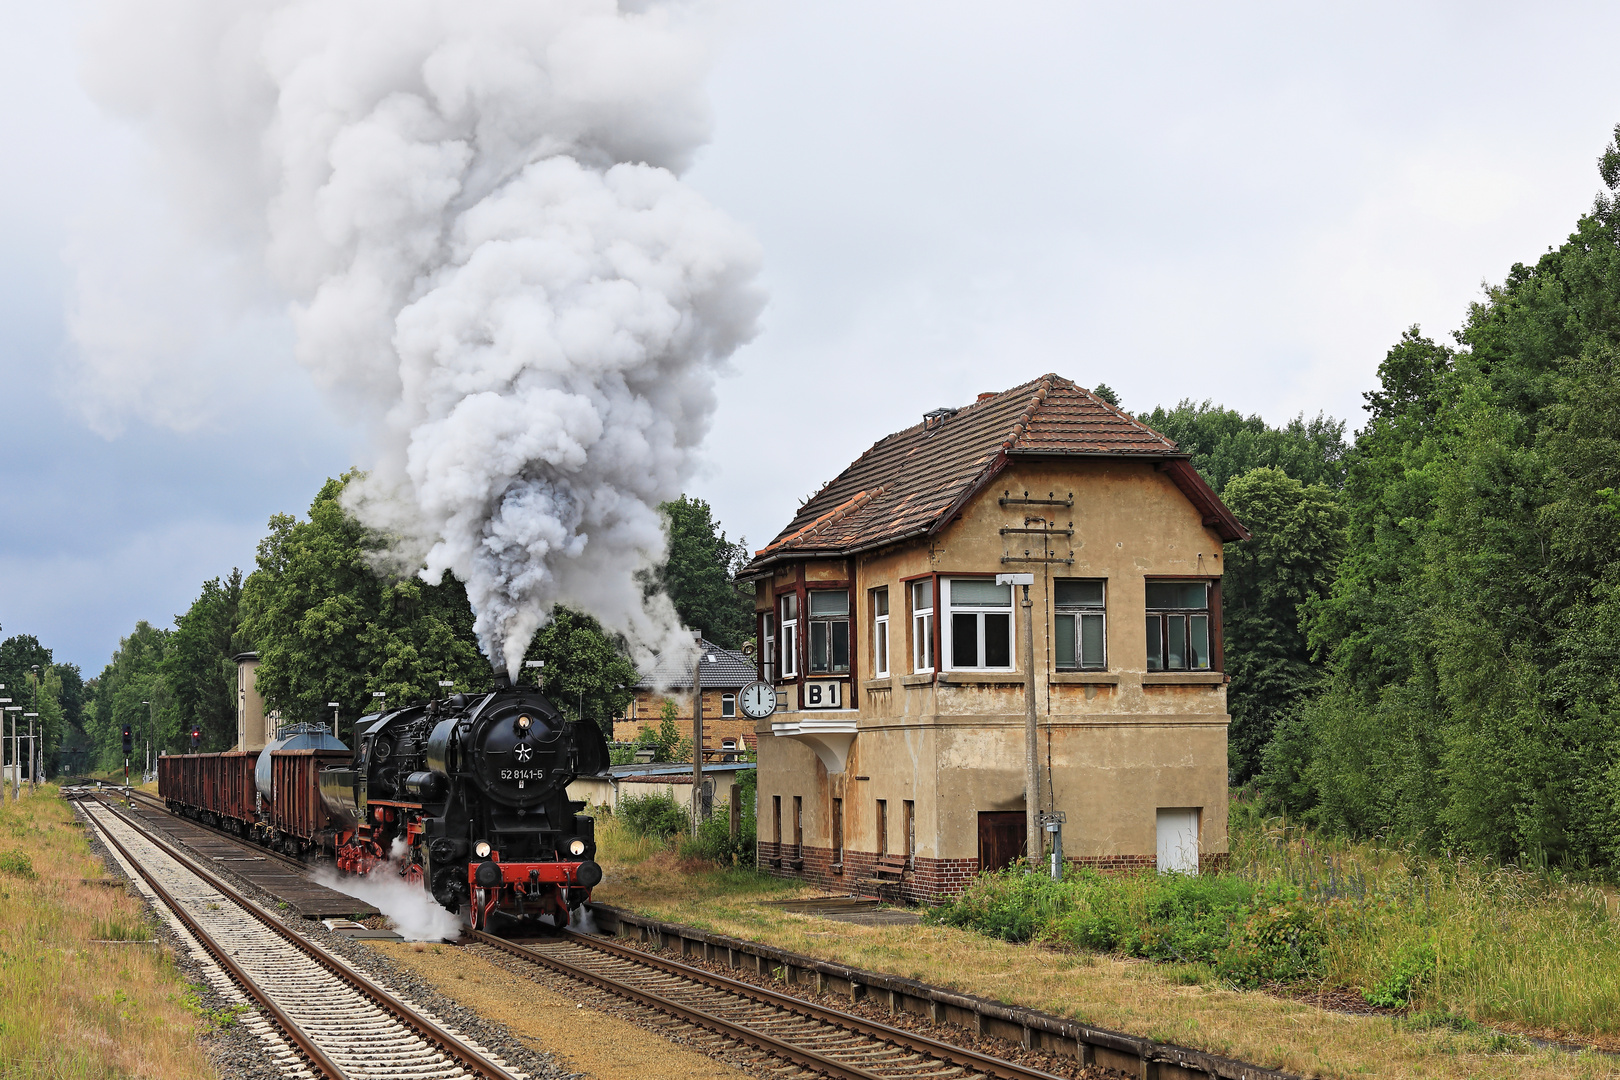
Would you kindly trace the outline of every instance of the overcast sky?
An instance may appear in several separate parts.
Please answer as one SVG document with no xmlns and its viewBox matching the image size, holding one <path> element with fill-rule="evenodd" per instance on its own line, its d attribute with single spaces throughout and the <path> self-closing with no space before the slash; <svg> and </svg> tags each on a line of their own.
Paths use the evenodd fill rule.
<svg viewBox="0 0 1620 1080">
<path fill-rule="evenodd" d="M 1206 397 L 1273 422 L 1321 410 L 1359 425 L 1359 406 L 1386 348 L 1412 323 L 1448 335 L 1484 282 L 1561 241 L 1600 188 L 1594 162 L 1620 120 L 1620 80 L 1613 62 L 1620 6 L 1495 4 L 1306 6 L 885 3 L 744 4 L 712 76 L 715 138 L 687 179 L 762 241 L 770 300 L 760 338 L 737 354 L 694 493 L 711 501 L 728 532 L 761 547 L 789 520 L 797 503 L 877 439 L 921 415 L 1053 370 L 1084 385 L 1112 384 L 1130 411 Z M 0 432 L 0 634 L 28 633 L 94 675 L 138 618 L 168 626 L 207 578 L 250 566 L 271 513 L 304 510 L 321 482 L 363 456 L 361 438 L 292 365 L 285 327 L 252 327 L 253 349 L 267 357 L 249 392 L 184 434 L 134 421 L 110 439 L 84 425 L 65 366 L 69 244 L 95 242 L 83 223 L 106 209 L 108 182 L 133 173 L 130 135 L 100 115 L 80 87 L 75 5 L 0 0 Z"/>
</svg>

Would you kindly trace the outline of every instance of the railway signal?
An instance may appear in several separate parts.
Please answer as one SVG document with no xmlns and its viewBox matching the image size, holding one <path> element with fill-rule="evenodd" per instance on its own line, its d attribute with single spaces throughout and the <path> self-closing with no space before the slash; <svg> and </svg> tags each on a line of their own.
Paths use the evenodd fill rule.
<svg viewBox="0 0 1620 1080">
<path fill-rule="evenodd" d="M 201 735 L 200 726 L 194 726 L 191 731 L 190 735 L 191 739 L 191 749 L 194 754 L 200 749 Z"/>
<path fill-rule="evenodd" d="M 125 762 L 125 791 L 129 792 L 129 776 L 130 758 L 132 754 L 133 745 L 132 728 L 130 724 L 126 723 L 122 727 L 122 739 Z"/>
</svg>

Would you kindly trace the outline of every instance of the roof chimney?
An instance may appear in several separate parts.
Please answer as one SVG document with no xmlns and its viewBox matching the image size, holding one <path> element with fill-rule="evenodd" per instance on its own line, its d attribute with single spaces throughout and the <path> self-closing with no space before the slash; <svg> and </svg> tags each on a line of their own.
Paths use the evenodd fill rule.
<svg viewBox="0 0 1620 1080">
<path fill-rule="evenodd" d="M 982 402 L 988 399 L 998 396 L 998 392 L 983 392 L 977 395 L 976 402 Z"/>
<path fill-rule="evenodd" d="M 925 413 L 923 417 L 925 430 L 931 430 L 943 424 L 945 420 L 956 414 L 959 410 L 953 407 L 941 407 Z"/>
</svg>

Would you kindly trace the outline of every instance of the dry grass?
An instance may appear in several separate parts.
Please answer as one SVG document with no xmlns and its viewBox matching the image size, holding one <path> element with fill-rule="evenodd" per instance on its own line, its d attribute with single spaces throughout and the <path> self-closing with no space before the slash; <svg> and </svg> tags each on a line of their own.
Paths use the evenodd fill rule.
<svg viewBox="0 0 1620 1080">
<path fill-rule="evenodd" d="M 188 987 L 166 952 L 153 945 L 141 904 L 120 889 L 82 882 L 104 877 L 102 863 L 91 854 L 69 806 L 48 786 L 0 811 L 0 960 L 0 1074 L 16 1080 L 142 1077 L 184 1080 L 217 1076 L 195 1038 L 204 1024 Z M 104 940 L 136 943 L 100 944 Z"/>
<path fill-rule="evenodd" d="M 1456 1078 L 1561 1078 L 1620 1077 L 1620 1059 L 1536 1049 L 1522 1042 L 1439 1026 L 1423 1029 L 1399 1018 L 1337 1014 L 1265 994 L 1228 990 L 1175 967 L 992 940 L 972 932 L 944 927 L 864 927 L 807 917 L 764 905 L 759 901 L 812 892 L 745 871 L 720 871 L 683 863 L 659 845 L 623 835 L 609 819 L 599 818 L 599 857 L 608 873 L 595 899 L 646 914 L 864 968 L 888 972 L 1117 1029 L 1307 1075 L 1331 1077 Z"/>
</svg>

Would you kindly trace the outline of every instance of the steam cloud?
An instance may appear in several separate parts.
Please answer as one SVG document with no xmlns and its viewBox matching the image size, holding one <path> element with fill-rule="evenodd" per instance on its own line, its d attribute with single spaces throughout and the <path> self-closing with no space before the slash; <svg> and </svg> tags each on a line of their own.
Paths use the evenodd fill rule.
<svg viewBox="0 0 1620 1080">
<path fill-rule="evenodd" d="M 374 434 L 375 462 L 347 497 L 358 518 L 394 538 L 391 566 L 437 584 L 448 571 L 467 585 L 485 654 L 516 676 L 529 641 L 559 600 L 588 610 L 643 649 L 682 647 L 668 599 L 645 601 L 633 572 L 662 558 L 665 540 L 656 505 L 680 492 L 715 409 L 714 380 L 730 354 L 753 335 L 762 303 L 755 241 L 678 179 L 708 134 L 703 7 L 590 0 L 243 0 L 110 0 L 88 36 L 87 78 L 102 102 L 137 125 L 194 250 L 226 254 L 216 265 L 253 268 L 235 290 L 289 300 L 299 362 Z M 113 384 L 127 395 L 132 347 L 106 325 L 104 274 L 82 294 L 72 323 L 85 366 L 127 373 Z"/>
<path fill-rule="evenodd" d="M 456 940 L 462 931 L 460 918 L 436 903 L 420 885 L 407 882 L 399 874 L 409 853 L 408 845 L 397 837 L 391 844 L 388 860 L 378 864 L 365 877 L 341 874 L 328 864 L 322 864 L 311 877 L 316 883 L 361 900 L 375 907 L 392 922 L 395 931 L 406 941 Z"/>
</svg>

